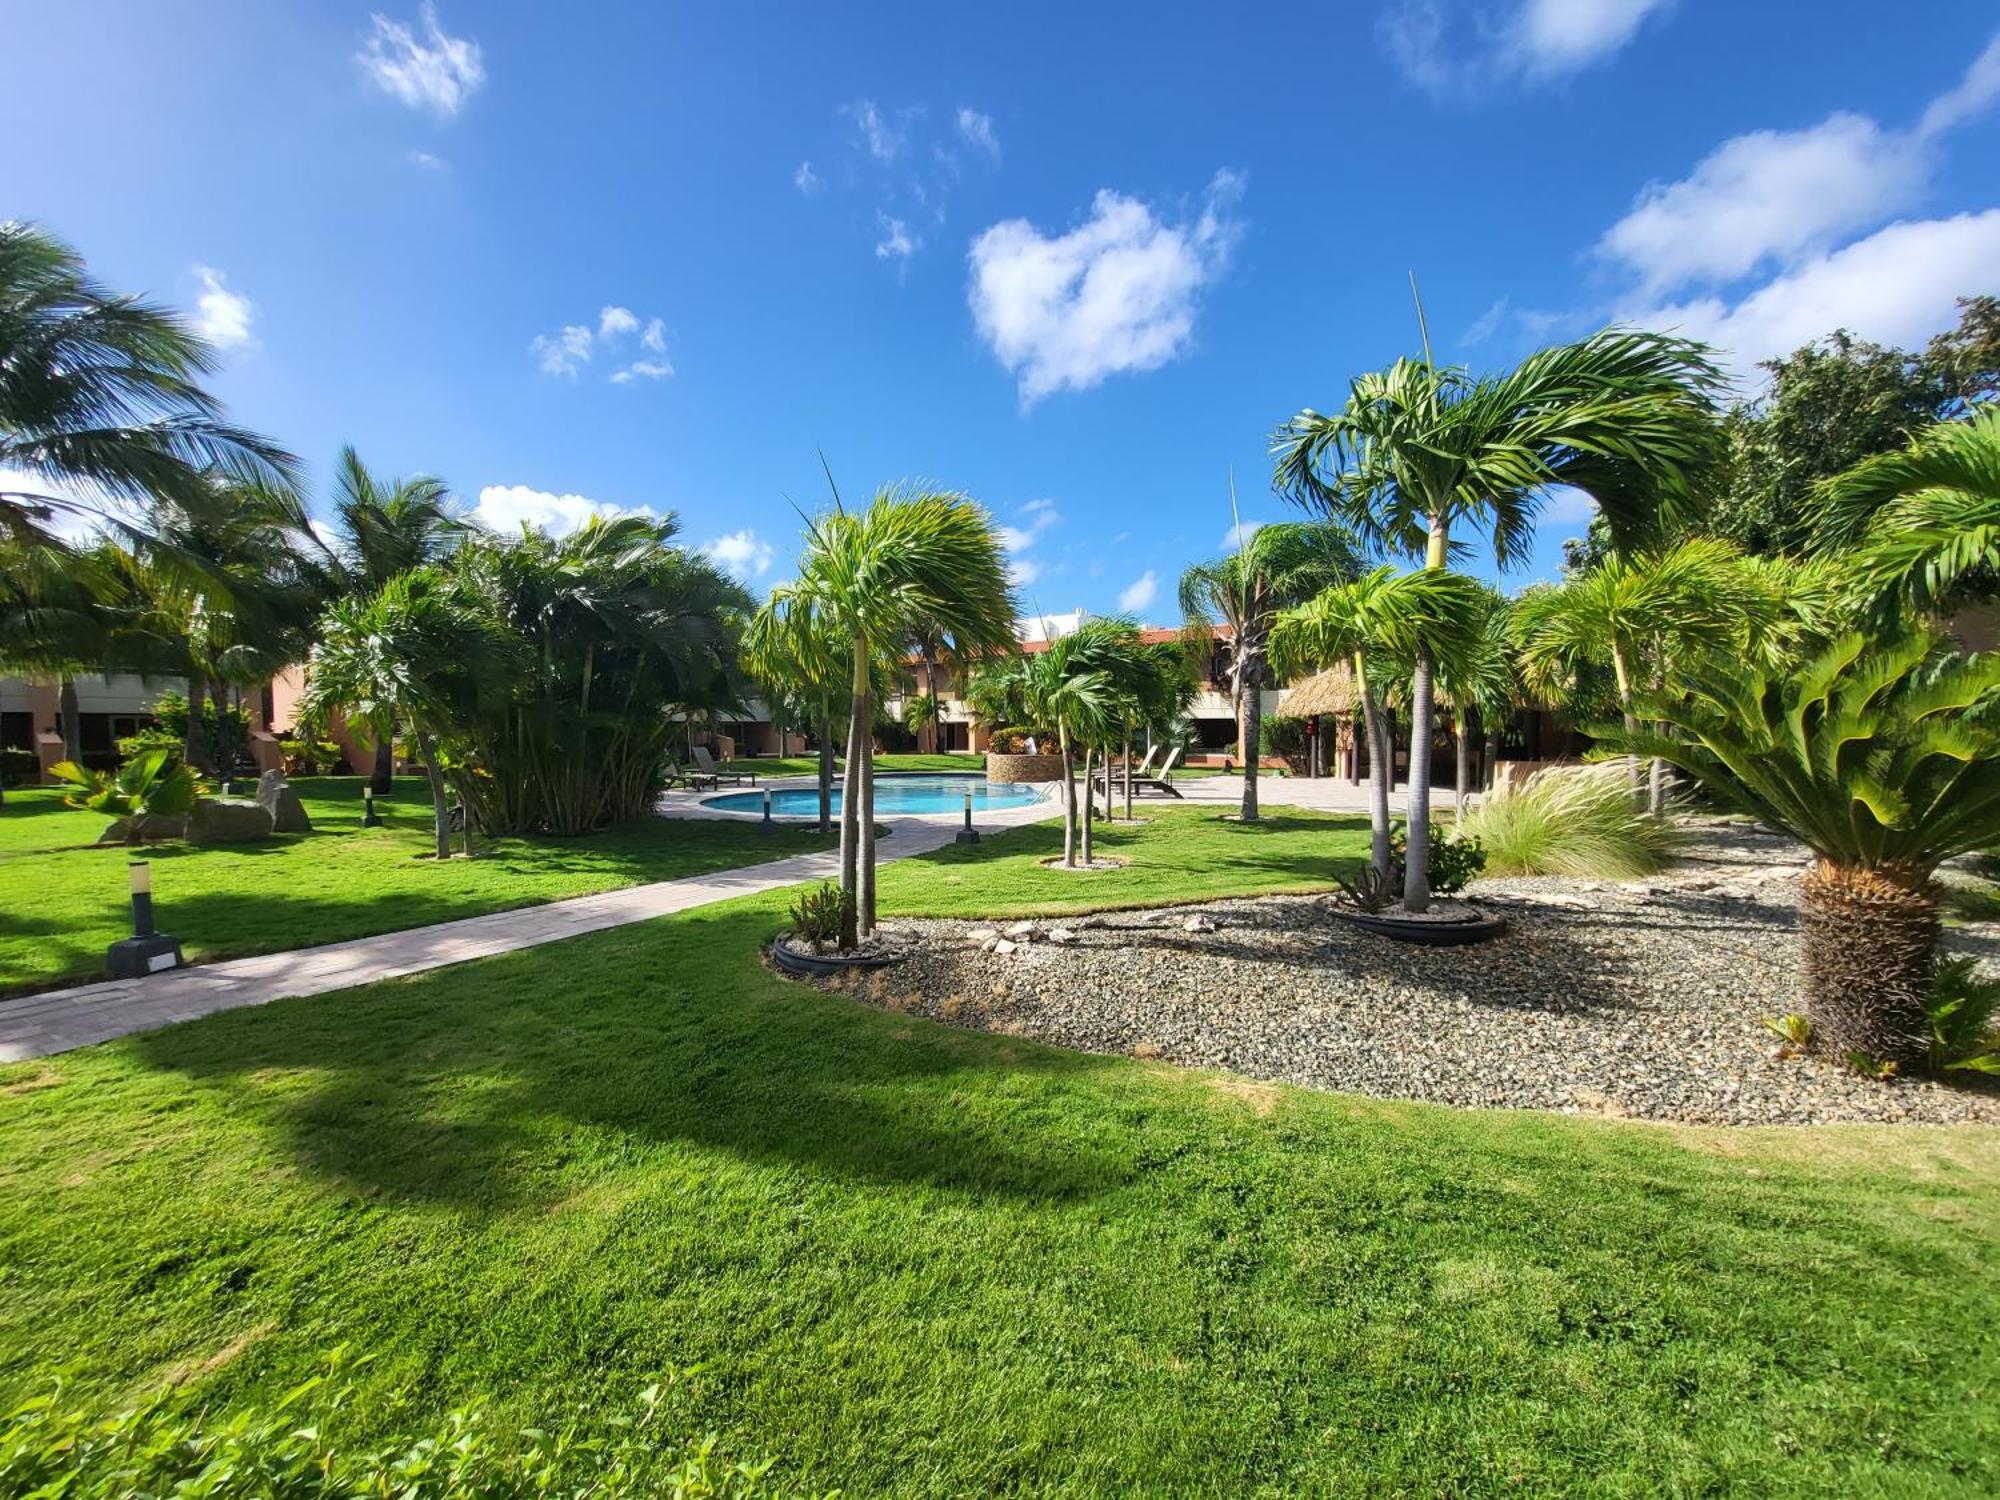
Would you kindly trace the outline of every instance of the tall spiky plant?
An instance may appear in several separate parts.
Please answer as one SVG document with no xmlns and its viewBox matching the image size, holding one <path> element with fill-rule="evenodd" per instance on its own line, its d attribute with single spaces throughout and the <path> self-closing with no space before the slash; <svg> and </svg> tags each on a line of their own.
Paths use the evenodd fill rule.
<svg viewBox="0 0 2000 1500">
<path fill-rule="evenodd" d="M 779 614 L 809 610 L 848 651 L 852 700 L 842 814 L 841 888 L 852 896 L 853 930 L 842 934 L 843 946 L 851 948 L 875 929 L 873 790 L 873 664 L 880 651 L 930 628 L 952 639 L 965 658 L 1013 646 L 1016 602 L 1007 581 L 1004 549 L 987 511 L 961 493 L 888 485 L 858 513 L 839 508 L 810 522 L 798 579 L 773 591 L 764 609 Z"/>
<path fill-rule="evenodd" d="M 1646 515 L 1682 505 L 1713 448 L 1715 370 L 1702 346 L 1659 334 L 1613 328 L 1576 343 L 1541 350 L 1508 372 L 1482 377 L 1433 363 L 1426 331 L 1423 357 L 1358 377 L 1339 412 L 1302 411 L 1273 436 L 1274 480 L 1279 492 L 1350 527 L 1381 554 L 1420 558 L 1427 569 L 1444 571 L 1469 528 L 1484 529 L 1503 568 L 1526 560 L 1531 548 L 1534 511 L 1553 485 L 1590 485 L 1608 514 L 1629 509 L 1636 530 Z M 1422 643 L 1415 654 L 1411 696 L 1410 845 L 1404 900 L 1410 912 L 1426 910 L 1434 650 Z"/>
<path fill-rule="evenodd" d="M 1664 724 L 1664 732 L 1600 731 L 1623 748 L 1668 760 L 1711 794 L 1798 838 L 1816 855 L 1802 885 L 1800 904 L 1807 1009 L 1815 1038 L 1841 1057 L 1853 1052 L 1909 1065 L 1924 1057 L 1931 1037 L 1924 1003 L 1935 971 L 1940 892 L 1933 873 L 1945 859 L 2000 842 L 2000 731 L 1989 726 L 2000 701 L 2000 658 L 1950 655 L 1932 633 L 1915 631 L 1872 645 L 1859 633 L 1844 636 L 1796 671 L 1775 671 L 1746 662 L 1735 672 L 1702 673 L 1679 692 L 1641 698 L 1639 718 Z"/>
</svg>

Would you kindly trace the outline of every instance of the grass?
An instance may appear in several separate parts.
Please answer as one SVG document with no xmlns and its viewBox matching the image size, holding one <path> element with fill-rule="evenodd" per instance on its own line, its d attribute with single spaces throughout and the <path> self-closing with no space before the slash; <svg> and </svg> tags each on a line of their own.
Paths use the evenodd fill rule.
<svg viewBox="0 0 2000 1500">
<path fill-rule="evenodd" d="M 1618 878 L 1648 874 L 1662 867 L 1683 841 L 1683 833 L 1670 820 L 1653 818 L 1643 806 L 1635 806 L 1626 761 L 1542 770 L 1503 794 L 1485 797 L 1466 816 L 1457 831 L 1480 842 L 1486 856 L 1484 874 L 1494 877 L 1551 875 Z"/>
<path fill-rule="evenodd" d="M 333 1425 L 360 1443 L 387 1438 L 486 1393 L 515 1421 L 588 1400 L 622 1404 L 663 1369 L 700 1369 L 672 1390 L 678 1428 L 722 1431 L 725 1452 L 774 1455 L 784 1478 L 861 1493 L 1983 1495 L 2000 1486 L 2000 1350 L 1983 1312 L 2000 1298 L 2000 1140 L 1992 1129 L 1697 1130 L 1365 1101 L 955 1031 L 776 980 L 755 958 L 785 905 L 776 893 L 385 984 L 218 1016 L 0 1073 L 0 1400 L 70 1374 L 69 1400 L 107 1405 L 170 1380 L 215 1403 L 271 1405 L 338 1343 L 377 1356 Z M 1151 810 L 1153 823 L 1106 836 L 1134 864 L 1116 876 L 1029 875 L 1051 831 L 1038 828 L 884 869 L 884 908 L 983 911 L 1266 887 L 1292 855 L 1335 858 L 1359 833 L 1335 819 L 1241 828 L 1192 810 Z"/>
<path fill-rule="evenodd" d="M 295 781 L 316 831 L 251 845 L 197 849 L 175 843 L 149 846 L 160 926 L 181 939 L 190 959 L 213 959 L 315 945 L 651 881 L 684 877 L 830 846 L 818 833 L 789 826 L 767 839 L 748 821 L 657 820 L 575 840 L 507 839 L 482 846 L 479 858 L 438 863 L 423 856 L 433 848 L 428 790 L 419 779 L 399 778 L 394 801 L 377 801 L 386 826 L 361 828 L 361 777 Z M 101 977 L 106 947 L 130 932 L 124 846 L 92 846 L 108 819 L 63 807 L 54 789 L 10 790 L 0 813 L 0 995 Z"/>
</svg>

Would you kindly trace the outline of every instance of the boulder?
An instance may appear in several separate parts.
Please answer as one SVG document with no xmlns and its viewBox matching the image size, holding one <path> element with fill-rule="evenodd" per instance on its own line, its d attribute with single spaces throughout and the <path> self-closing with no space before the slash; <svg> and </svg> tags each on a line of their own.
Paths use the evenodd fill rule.
<svg viewBox="0 0 2000 1500">
<path fill-rule="evenodd" d="M 264 772 L 259 779 L 255 800 L 272 814 L 274 831 L 278 833 L 311 833 L 312 825 L 295 788 L 291 787 L 282 770 L 272 769 Z"/>
<path fill-rule="evenodd" d="M 118 844 L 134 842 L 147 842 L 182 838 L 186 836 L 187 817 L 178 815 L 137 814 L 115 820 L 108 826 L 98 840 L 99 844 Z"/>
<path fill-rule="evenodd" d="M 270 810 L 257 801 L 201 799 L 187 820 L 186 839 L 192 845 L 205 846 L 255 842 L 269 838 L 274 830 L 274 819 Z"/>
</svg>

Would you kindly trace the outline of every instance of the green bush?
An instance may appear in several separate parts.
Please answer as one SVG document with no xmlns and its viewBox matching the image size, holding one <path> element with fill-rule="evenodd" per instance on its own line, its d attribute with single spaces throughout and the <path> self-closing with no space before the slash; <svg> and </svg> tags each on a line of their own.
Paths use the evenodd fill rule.
<svg viewBox="0 0 2000 1500">
<path fill-rule="evenodd" d="M 184 747 L 182 738 L 161 727 L 148 727 L 128 736 L 119 737 L 115 743 L 118 756 L 121 762 L 131 761 L 154 749 L 163 749 L 169 753 L 171 764 L 177 764 Z"/>
<path fill-rule="evenodd" d="M 2000 1074 L 2000 1028 L 1996 1028 L 1996 1018 L 2000 1016 L 2000 981 L 1981 979 L 1973 959 L 1958 956 L 1941 962 L 1927 1005 L 1932 1037 L 1928 1061 L 1931 1071 L 1966 1070 Z"/>
<path fill-rule="evenodd" d="M 1485 868 L 1486 856 L 1478 837 L 1456 830 L 1448 834 L 1433 820 L 1429 830 L 1430 849 L 1428 867 L 1429 886 L 1434 894 L 1451 895 L 1463 890 Z M 1396 871 L 1395 881 L 1399 889 L 1407 866 L 1407 825 L 1398 823 L 1391 831 L 1391 858 Z"/>
<path fill-rule="evenodd" d="M 63 802 L 68 806 L 117 818 L 132 818 L 130 842 L 139 842 L 138 816 L 178 817 L 191 812 L 203 788 L 187 766 L 177 763 L 171 750 L 155 746 L 111 772 L 90 769 L 66 760 L 51 767 L 51 774 L 66 787 Z"/>
<path fill-rule="evenodd" d="M 586 1410 L 565 1421 L 518 1427 L 495 1420 L 483 1401 L 449 1412 L 428 1430 L 377 1449 L 347 1448 L 328 1435 L 329 1419 L 354 1400 L 353 1387 L 334 1385 L 335 1371 L 308 1379 L 270 1410 L 209 1411 L 174 1393 L 107 1415 L 89 1415 L 68 1406 L 60 1385 L 0 1416 L 0 1494 L 89 1500 L 124 1500 L 128 1497 L 255 1497 L 260 1500 L 377 1496 L 421 1497 L 425 1500 L 473 1500 L 477 1497 L 589 1497 L 663 1496 L 705 1500 L 797 1493 L 767 1483 L 768 1463 L 729 1462 L 717 1453 L 717 1436 L 679 1442 L 659 1432 L 660 1386 L 641 1392 L 635 1412 L 603 1415 Z"/>
<path fill-rule="evenodd" d="M 237 758 L 248 749 L 250 726 L 247 718 L 240 710 L 208 700 L 204 701 L 201 719 L 202 731 L 198 739 L 218 764 Z M 158 728 L 166 733 L 176 745 L 185 745 L 191 712 L 187 699 L 178 692 L 166 692 L 156 698 L 152 712 Z"/>
<path fill-rule="evenodd" d="M 853 906 L 853 897 L 831 881 L 804 892 L 790 910 L 793 937 L 819 951 L 838 943 Z"/>
<path fill-rule="evenodd" d="M 1553 875 L 1607 878 L 1629 877 L 1656 871 L 1672 856 L 1684 836 L 1665 819 L 1656 819 L 1633 804 L 1627 762 L 1621 760 L 1576 767 L 1552 767 L 1536 773 L 1516 788 L 1483 797 L 1461 826 L 1462 834 L 1479 842 L 1485 853 L 1485 871 L 1489 876 Z"/>
<path fill-rule="evenodd" d="M 0 784 L 7 786 L 34 785 L 40 780 L 39 758 L 33 750 L 15 747 L 0 748 Z"/>
<path fill-rule="evenodd" d="M 344 764 L 344 749 L 335 741 L 286 738 L 279 741 L 283 762 L 283 769 L 288 776 L 320 776 L 332 774 Z"/>
</svg>

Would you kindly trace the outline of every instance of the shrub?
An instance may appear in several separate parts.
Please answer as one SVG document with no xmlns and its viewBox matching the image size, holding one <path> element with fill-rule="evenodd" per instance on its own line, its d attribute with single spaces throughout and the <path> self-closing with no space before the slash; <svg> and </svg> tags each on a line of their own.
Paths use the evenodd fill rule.
<svg viewBox="0 0 2000 1500">
<path fill-rule="evenodd" d="M 53 775 L 67 787 L 63 800 L 67 806 L 101 813 L 114 818 L 131 817 L 131 842 L 139 842 L 138 815 L 174 817 L 190 813 L 203 788 L 186 765 L 174 763 L 172 751 L 156 746 L 112 772 L 92 770 L 64 760 L 50 769 Z"/>
<path fill-rule="evenodd" d="M 323 1375 L 307 1380 L 270 1410 L 209 1411 L 173 1392 L 109 1415 L 87 1415 L 65 1404 L 60 1385 L 0 1416 L 0 1493 L 102 1500 L 135 1496 L 257 1496 L 277 1500 L 374 1495 L 423 1496 L 430 1500 L 464 1500 L 492 1496 L 668 1496 L 691 1500 L 777 1494 L 765 1479 L 771 1463 L 729 1462 L 717 1453 L 717 1436 L 679 1443 L 658 1432 L 659 1385 L 641 1392 L 635 1414 L 599 1415 L 587 1410 L 566 1421 L 517 1427 L 494 1419 L 483 1401 L 450 1411 L 429 1431 L 361 1452 L 330 1437 L 327 1420 L 352 1401 L 354 1390 Z"/>
<path fill-rule="evenodd" d="M 335 741 L 285 738 L 279 741 L 283 762 L 283 769 L 288 776 L 321 776 L 331 774 L 344 763 L 344 749 Z"/>
<path fill-rule="evenodd" d="M 1490 875 L 1561 875 L 1591 877 L 1623 877 L 1649 873 L 1663 866 L 1684 838 L 1666 819 L 1657 819 L 1635 807 L 1630 792 L 1627 761 L 1612 761 L 1578 767 L 1556 767 L 1537 772 L 1515 789 L 1486 796 L 1464 820 L 1462 833 L 1478 842 L 1485 852 L 1485 872 Z"/>
<path fill-rule="evenodd" d="M 1477 836 L 1455 831 L 1448 836 L 1434 821 L 1429 828 L 1430 850 L 1428 868 L 1429 885 L 1434 894 L 1451 895 L 1463 890 L 1485 868 L 1486 855 Z M 1400 888 L 1407 861 L 1407 825 L 1397 824 L 1391 831 L 1391 859 L 1396 883 Z"/>
<path fill-rule="evenodd" d="M 181 738 L 160 727 L 148 727 L 140 730 L 132 735 L 120 737 L 115 742 L 118 756 L 121 762 L 131 761 L 152 750 L 161 749 L 168 752 L 171 764 L 177 764 L 184 747 Z"/>
<path fill-rule="evenodd" d="M 790 909 L 793 937 L 820 952 L 839 942 L 843 929 L 853 910 L 853 896 L 829 880 L 816 888 L 805 891 Z"/>
<path fill-rule="evenodd" d="M 235 759 L 248 749 L 250 727 L 248 719 L 240 710 L 206 699 L 202 711 L 202 733 L 197 737 L 218 763 Z M 173 743 L 182 744 L 186 742 L 191 710 L 185 695 L 170 691 L 160 695 L 154 702 L 153 713 L 157 728 L 170 737 Z"/>
<path fill-rule="evenodd" d="M 1974 960 L 1957 956 L 1940 963 L 1927 1006 L 1931 1025 L 1931 1041 L 1928 1062 L 1931 1071 L 1968 1070 L 2000 1075 L 2000 1029 L 1996 1029 L 1996 1015 L 2000 1015 L 2000 982 L 1980 978 Z"/>
</svg>

